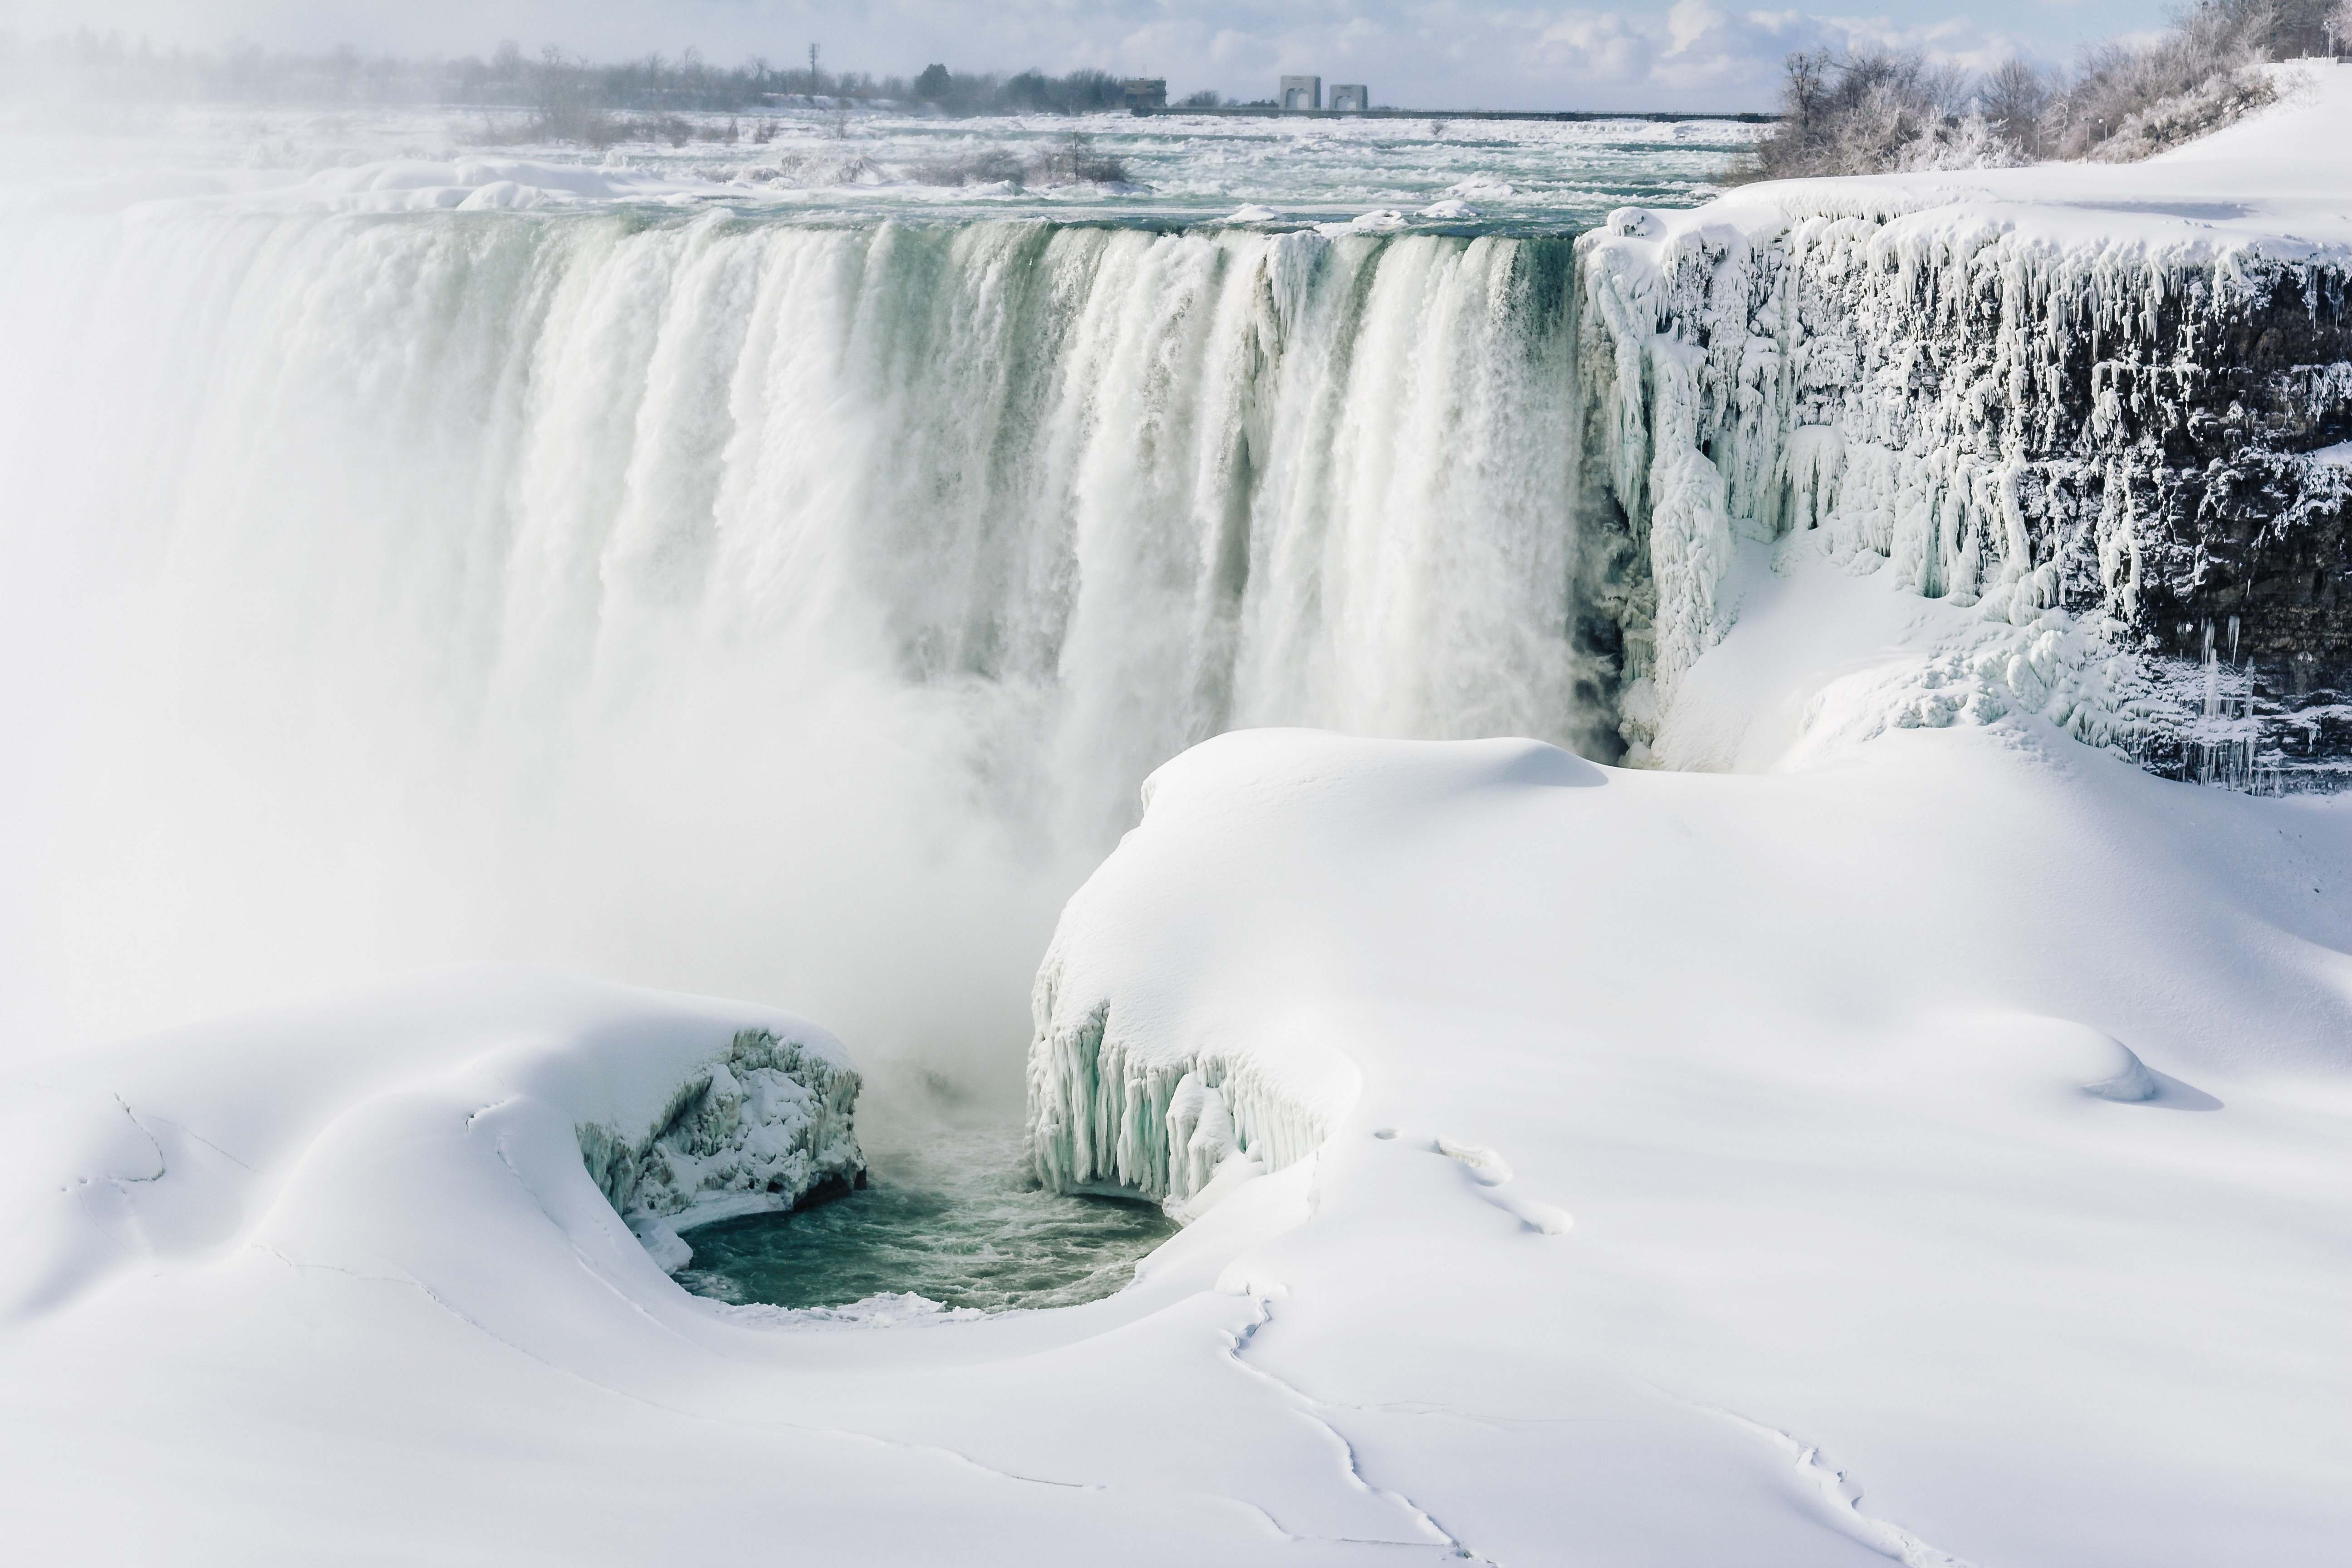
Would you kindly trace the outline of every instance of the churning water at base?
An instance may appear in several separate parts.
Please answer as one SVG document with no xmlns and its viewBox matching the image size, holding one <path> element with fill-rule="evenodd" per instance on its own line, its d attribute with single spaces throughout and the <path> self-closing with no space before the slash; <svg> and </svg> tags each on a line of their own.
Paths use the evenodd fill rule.
<svg viewBox="0 0 2352 1568">
<path fill-rule="evenodd" d="M 1135 1264 L 1178 1228 L 1152 1204 L 1048 1193 L 1033 1186 L 1022 1166 L 1017 1131 L 949 1131 L 931 1136 L 920 1146 L 876 1158 L 867 1186 L 845 1198 L 798 1214 L 750 1215 L 696 1228 L 686 1235 L 695 1252 L 693 1266 L 677 1277 L 689 1291 L 732 1303 L 764 1303 L 793 1309 L 840 1307 L 890 1293 L 910 1293 L 948 1308 L 987 1311 L 1068 1306 L 1110 1295 L 1131 1281 Z"/>
</svg>

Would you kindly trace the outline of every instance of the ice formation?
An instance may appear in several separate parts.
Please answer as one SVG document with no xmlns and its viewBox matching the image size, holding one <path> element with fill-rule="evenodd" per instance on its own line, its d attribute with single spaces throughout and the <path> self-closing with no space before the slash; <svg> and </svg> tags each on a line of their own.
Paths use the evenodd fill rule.
<svg viewBox="0 0 2352 1568">
<path fill-rule="evenodd" d="M 1043 1184 L 1058 1191 L 1115 1190 L 1160 1201 L 1178 1219 L 1195 1219 L 1229 1188 L 1254 1174 L 1284 1168 L 1313 1152 L 1326 1139 L 1333 1118 L 1353 1097 L 1344 1059 L 1328 1049 L 1300 1048 L 1276 1062 L 1257 1054 L 1234 1056 L 1186 1043 L 1173 1050 L 1124 1038 L 1108 1004 L 1066 973 L 1058 942 L 1041 970 L 1035 994 L 1036 1035 L 1028 1063 L 1027 1153 L 1032 1171 Z"/>
</svg>

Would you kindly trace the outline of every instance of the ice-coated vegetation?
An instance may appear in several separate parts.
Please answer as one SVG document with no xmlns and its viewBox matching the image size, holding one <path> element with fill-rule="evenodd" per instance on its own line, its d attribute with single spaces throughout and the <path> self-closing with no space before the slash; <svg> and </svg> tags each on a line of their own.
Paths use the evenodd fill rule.
<svg viewBox="0 0 2352 1568">
<path fill-rule="evenodd" d="M 1750 174 L 1769 178 L 2000 167 L 2049 158 L 2136 162 L 2207 134 L 2276 100 L 2279 86 L 2261 67 L 2270 62 L 2326 56 L 2352 31 L 2352 12 L 2343 0 L 2198 0 L 2179 12 L 2168 30 L 2109 41 L 2088 49 L 2074 69 L 2052 72 L 2014 57 L 1981 76 L 1931 63 L 1924 51 L 1876 51 L 1841 57 L 1824 49 L 1790 55 L 1781 94 L 1781 118 L 1756 144 Z"/>
</svg>

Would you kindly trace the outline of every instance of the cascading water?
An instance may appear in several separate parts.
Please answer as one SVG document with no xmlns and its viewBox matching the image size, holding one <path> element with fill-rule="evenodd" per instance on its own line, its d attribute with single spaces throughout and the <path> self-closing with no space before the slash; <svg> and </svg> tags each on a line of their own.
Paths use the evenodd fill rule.
<svg viewBox="0 0 2352 1568">
<path fill-rule="evenodd" d="M 1300 723 L 1405 736 L 1526 733 L 1605 751 L 1612 726 L 1578 647 L 1567 245 L 1554 240 L 1055 226 L 1041 221 L 835 226 L 648 209 L 365 216 L 162 207 L 12 224 L 0 232 L 0 471 L 17 656 L 46 674 L 11 685 L 36 777 L 18 781 L 26 864 L 56 867 L 28 900 L 58 994 L 13 1003 L 26 1026 L 110 1029 L 417 961 L 491 952 L 737 994 L 786 996 L 880 1055 L 979 1034 L 1006 1042 L 992 1065 L 1010 1078 L 1027 976 L 1061 896 L 1131 816 L 1141 775 L 1184 745 L 1234 724 Z"/>
<path fill-rule="evenodd" d="M 633 149 L 592 167 L 557 151 L 429 153 L 433 119 L 238 115 L 180 121 L 171 138 L 16 160 L 0 202 L 0 723 L 20 763 L 0 774 L 0 1049 L 24 1054 L 470 957 L 515 960 L 786 1005 L 840 1029 L 860 1066 L 872 1184 L 829 1207 L 688 1227 L 688 1286 L 731 1300 L 830 1310 L 876 1289 L 982 1310 L 1060 1304 L 1113 1290 L 1173 1223 L 1148 1205 L 1037 1190 L 1017 1134 L 1031 979 L 1062 902 L 1136 816 L 1139 783 L 1165 758 L 1226 727 L 1291 722 L 1407 737 L 1527 733 L 1613 755 L 1620 527 L 1579 540 L 1571 233 L 1623 199 L 1692 200 L 1739 142 L 1702 127 L 1506 125 L 1460 138 L 1365 125 L 1114 122 L 1096 128 L 1148 184 L 1030 196 L 897 181 L 951 133 L 929 121 L 822 129 L 781 121 L 780 155 Z M 886 184 L 785 190 L 846 154 Z M 649 1225 L 666 1266 L 687 1249 Z"/>
</svg>

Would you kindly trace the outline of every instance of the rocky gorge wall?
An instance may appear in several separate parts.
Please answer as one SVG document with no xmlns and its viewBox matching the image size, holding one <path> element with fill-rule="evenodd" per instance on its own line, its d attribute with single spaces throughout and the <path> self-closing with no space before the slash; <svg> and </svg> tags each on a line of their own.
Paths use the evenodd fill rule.
<svg viewBox="0 0 2352 1568">
<path fill-rule="evenodd" d="M 1906 212 L 1888 191 L 1863 189 L 1674 220 L 1628 208 L 1580 242 L 1578 302 L 1586 504 L 1621 530 L 1625 734 L 1638 759 L 1647 753 L 1682 677 L 1734 616 L 1733 544 L 1821 531 L 1818 546 L 1851 563 L 1889 570 L 1918 595 L 1980 607 L 1997 647 L 1908 721 L 2036 709 L 2091 742 L 2119 745 L 2158 772 L 2263 787 L 2333 787 L 2352 771 L 2352 451 L 2329 451 L 2352 437 L 2352 281 L 2341 258 L 2309 247 L 2185 244 L 2045 233 L 1966 207 Z"/>
</svg>

